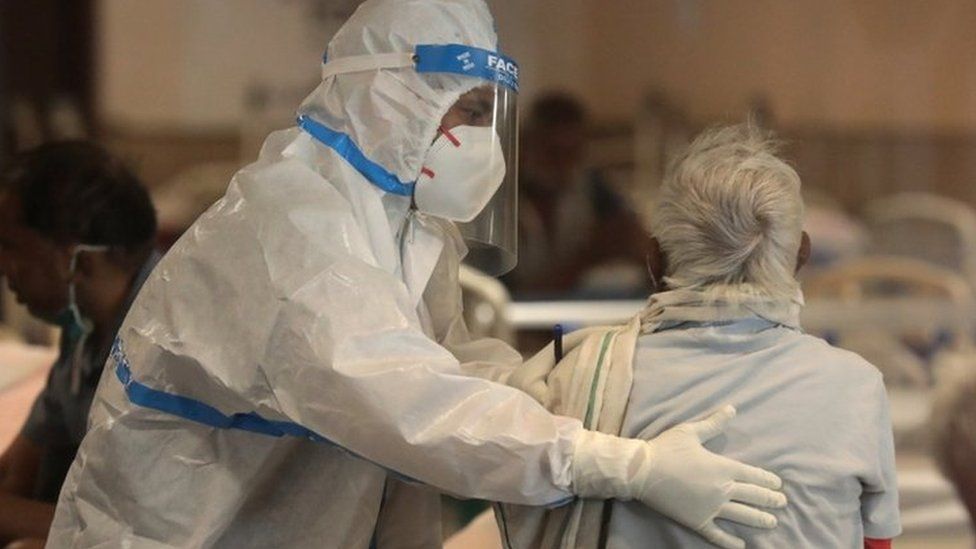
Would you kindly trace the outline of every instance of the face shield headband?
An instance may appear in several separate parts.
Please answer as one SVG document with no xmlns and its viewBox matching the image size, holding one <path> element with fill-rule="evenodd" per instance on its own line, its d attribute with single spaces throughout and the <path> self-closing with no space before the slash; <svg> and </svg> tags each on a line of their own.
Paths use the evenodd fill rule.
<svg viewBox="0 0 976 549">
<path fill-rule="evenodd" d="M 414 52 L 402 52 L 353 56 L 324 61 L 322 68 L 323 80 L 339 74 L 384 69 L 413 67 L 418 73 L 447 73 L 473 77 L 504 88 L 517 95 L 518 87 L 518 65 L 512 59 L 497 52 L 460 44 L 416 45 Z M 361 174 L 372 183 L 387 192 L 404 196 L 413 196 L 415 181 L 405 182 L 398 179 L 396 175 L 366 157 L 353 140 L 347 134 L 332 129 L 306 115 L 300 115 L 297 120 L 298 126 L 324 145 L 331 148 L 348 161 Z"/>
</svg>

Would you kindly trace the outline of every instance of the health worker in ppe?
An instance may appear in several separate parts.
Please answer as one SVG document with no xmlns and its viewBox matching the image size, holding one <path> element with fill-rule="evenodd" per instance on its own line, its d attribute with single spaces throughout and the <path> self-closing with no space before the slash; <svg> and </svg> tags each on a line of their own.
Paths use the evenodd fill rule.
<svg viewBox="0 0 976 549">
<path fill-rule="evenodd" d="M 257 161 L 238 172 L 225 193 L 169 251 L 146 282 L 121 327 L 91 410 L 90 428 L 62 490 L 48 547 L 440 547 L 438 489 L 461 496 L 535 505 L 560 505 L 576 496 L 638 500 L 716 540 L 715 517 L 736 498 L 752 506 L 785 505 L 776 475 L 708 453 L 699 441 L 721 430 L 721 421 L 705 419 L 696 429 L 648 442 L 584 431 L 579 420 L 551 415 L 528 395 L 499 384 L 520 362 L 519 354 L 499 341 L 469 339 L 461 317 L 458 268 L 468 240 L 474 265 L 496 274 L 514 265 L 515 140 L 517 65 L 497 51 L 491 15 L 482 0 L 366 0 L 329 43 L 322 82 L 299 108 L 298 127 L 269 135 Z M 749 524 L 771 526 L 762 514 Z"/>
</svg>

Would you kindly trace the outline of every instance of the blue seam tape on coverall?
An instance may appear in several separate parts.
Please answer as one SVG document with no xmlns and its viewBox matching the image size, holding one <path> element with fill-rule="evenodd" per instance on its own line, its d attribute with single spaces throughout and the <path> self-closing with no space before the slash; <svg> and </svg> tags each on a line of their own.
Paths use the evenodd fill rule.
<svg viewBox="0 0 976 549">
<path fill-rule="evenodd" d="M 381 466 L 370 460 L 358 455 L 305 427 L 293 422 L 269 420 L 254 412 L 227 415 L 206 403 L 190 398 L 153 389 L 133 379 L 130 367 L 120 339 L 116 338 L 112 346 L 111 357 L 116 362 L 116 376 L 123 385 L 126 395 L 133 404 L 165 413 L 212 427 L 222 429 L 235 429 L 275 437 L 290 436 L 331 445 L 343 450 L 353 456 L 378 466 L 403 480 L 417 484 L 421 482 Z"/>
<path fill-rule="evenodd" d="M 222 429 L 235 429 L 275 437 L 290 436 L 330 445 L 340 449 L 350 455 L 381 468 L 403 481 L 418 484 L 425 484 L 420 481 L 392 470 L 359 455 L 299 424 L 293 422 L 269 420 L 254 412 L 238 413 L 227 415 L 206 403 L 190 398 L 153 389 L 133 379 L 130 366 L 124 351 L 121 339 L 117 337 L 113 343 L 110 356 L 116 362 L 116 376 L 122 384 L 129 400 L 135 405 L 152 409 L 211 427 Z M 573 500 L 571 496 L 546 505 L 546 507 L 559 507 Z"/>
<path fill-rule="evenodd" d="M 333 130 L 306 115 L 300 115 L 297 119 L 298 126 L 322 144 L 332 149 L 346 160 L 362 175 L 373 184 L 387 192 L 404 196 L 412 196 L 414 184 L 402 182 L 393 174 L 378 164 L 368 159 L 349 136 L 344 133 Z"/>
</svg>

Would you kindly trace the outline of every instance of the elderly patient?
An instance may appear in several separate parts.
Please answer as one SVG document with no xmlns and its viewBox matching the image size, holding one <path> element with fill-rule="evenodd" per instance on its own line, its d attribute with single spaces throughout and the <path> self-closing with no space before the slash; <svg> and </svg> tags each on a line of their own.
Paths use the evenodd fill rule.
<svg viewBox="0 0 976 549">
<path fill-rule="evenodd" d="M 541 353 L 510 381 L 554 409 L 579 416 L 589 427 L 637 438 L 651 439 L 671 427 L 730 403 L 738 411 L 723 435 L 708 440 L 707 447 L 715 452 L 774 471 L 783 478 L 789 506 L 773 513 L 780 526 L 764 532 L 719 521 L 728 534 L 751 547 L 887 547 L 900 530 L 891 427 L 883 378 L 871 363 L 803 332 L 797 320 L 803 301 L 795 274 L 809 253 L 809 238 L 801 230 L 803 210 L 798 174 L 776 155 L 770 139 L 758 129 L 745 125 L 712 130 L 698 137 L 671 166 L 652 219 L 652 232 L 656 242 L 652 268 L 661 284 L 642 313 L 626 327 L 589 329 L 566 339 L 566 357 L 558 363 Z M 578 502 L 566 508 L 546 511 L 504 506 L 496 509 L 502 537 L 519 546 L 548 547 L 568 542 L 575 547 L 706 547 L 692 532 L 650 510 L 628 503 Z M 719 512 L 719 518 L 760 512 L 732 503 Z M 742 492 L 740 502 L 751 499 L 741 486 L 729 486 Z M 696 433 L 707 440 L 713 433 Z"/>
</svg>

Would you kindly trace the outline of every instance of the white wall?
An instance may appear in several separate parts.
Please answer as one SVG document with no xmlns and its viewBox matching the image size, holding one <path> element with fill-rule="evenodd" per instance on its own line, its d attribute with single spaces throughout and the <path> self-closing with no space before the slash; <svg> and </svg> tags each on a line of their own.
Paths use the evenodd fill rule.
<svg viewBox="0 0 976 549">
<path fill-rule="evenodd" d="M 588 0 L 589 62 L 587 98 L 605 118 L 631 117 L 646 89 L 659 87 L 700 118 L 740 116 L 755 93 L 767 95 L 778 118 L 787 124 L 871 128 L 976 130 L 976 32 L 976 4 L 965 0 L 933 0 L 925 2 L 895 2 L 887 0 L 719 1 L 695 0 Z"/>
<path fill-rule="evenodd" d="M 316 78 L 319 59 L 338 22 L 311 18 L 308 3 L 295 0 L 99 0 L 99 110 L 110 126 L 136 128 L 143 130 L 207 130 L 235 128 L 240 122 L 247 87 L 259 81 L 281 88 L 305 87 Z M 586 89 L 584 58 L 587 41 L 586 0 L 489 0 L 490 5 L 496 16 L 502 50 L 516 58 L 522 66 L 522 100 L 526 100 L 540 89 L 557 87 L 583 94 Z M 357 0 L 332 1 L 338 11 L 348 11 Z"/>
<path fill-rule="evenodd" d="M 111 125 L 149 130 L 222 130 L 235 128 L 241 120 L 245 95 L 249 86 L 259 82 L 272 82 L 279 86 L 304 85 L 313 81 L 328 38 L 336 30 L 334 22 L 313 17 L 308 3 L 295 0 L 99 0 L 99 108 L 101 116 Z M 338 8 L 349 2 L 334 2 Z"/>
<path fill-rule="evenodd" d="M 590 71 L 586 56 L 590 44 L 591 26 L 587 16 L 589 8 L 589 0 L 490 0 L 489 4 L 496 19 L 500 49 L 515 58 L 520 63 L 520 100 L 524 107 L 539 90 L 557 88 L 585 95 L 591 85 L 586 76 Z"/>
<path fill-rule="evenodd" d="M 700 119 L 742 116 L 751 98 L 760 93 L 768 97 L 778 119 L 788 125 L 820 125 L 877 128 L 976 130 L 976 32 L 976 4 L 965 0 L 931 0 L 924 2 L 892 2 L 888 0 L 760 0 L 738 1 L 688 0 L 488 0 L 497 18 L 502 48 L 522 64 L 523 105 L 541 89 L 562 88 L 581 94 L 598 120 L 630 120 L 648 88 L 661 89 Z M 319 57 L 338 21 L 310 18 L 310 0 L 100 0 L 99 106 L 109 124 L 149 128 L 198 129 L 234 128 L 240 121 L 244 96 L 249 85 L 261 81 L 300 88 L 314 82 Z M 319 6 L 349 7 L 357 0 L 319 0 Z"/>
</svg>

